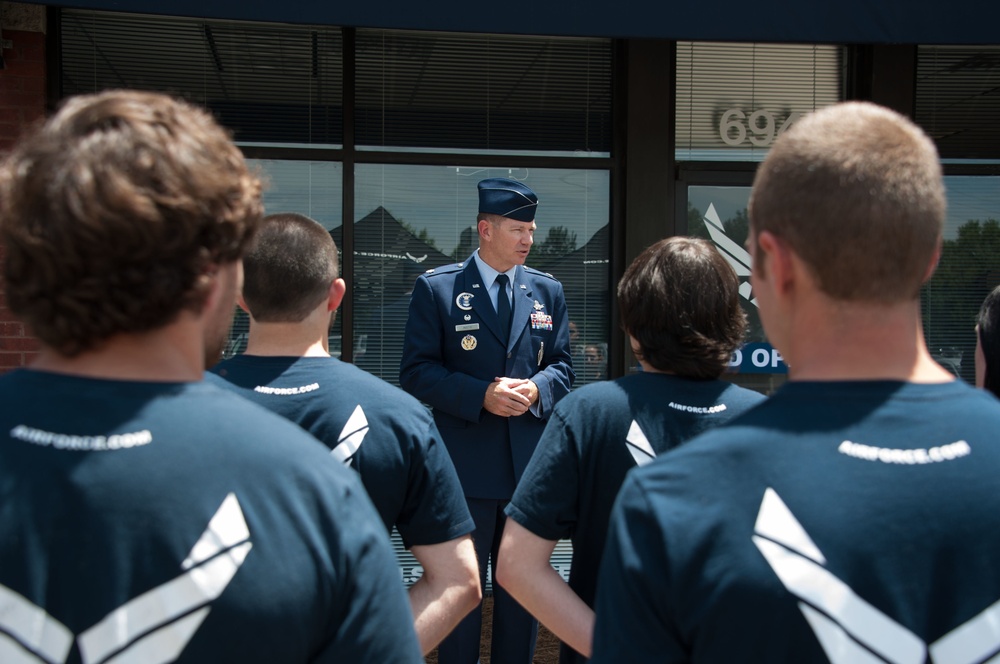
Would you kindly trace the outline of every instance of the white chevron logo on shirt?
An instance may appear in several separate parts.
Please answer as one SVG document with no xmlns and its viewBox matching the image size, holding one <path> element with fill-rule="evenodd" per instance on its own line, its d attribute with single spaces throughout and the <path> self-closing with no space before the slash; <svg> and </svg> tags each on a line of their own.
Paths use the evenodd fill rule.
<svg viewBox="0 0 1000 664">
<path fill-rule="evenodd" d="M 344 426 L 338 439 L 338 445 L 331 450 L 331 455 L 338 461 L 349 467 L 352 463 L 353 457 L 360 447 L 369 430 L 369 425 L 362 407 L 358 405 Z"/>
<path fill-rule="evenodd" d="M 996 656 L 1000 648 L 1000 600 L 981 613 L 928 646 L 915 634 L 864 600 L 826 568 L 825 558 L 775 491 L 769 487 L 765 492 L 755 525 L 753 541 L 787 590 L 800 599 L 799 606 L 832 664 L 863 664 L 867 663 L 922 664 L 927 661 L 952 664 L 973 664 L 991 657 L 990 662 L 1000 661 Z"/>
<path fill-rule="evenodd" d="M 222 594 L 244 561 L 252 546 L 244 516 L 235 495 L 230 492 L 181 566 L 183 574 L 125 603 L 92 627 L 82 632 L 77 639 L 83 664 L 157 664 L 171 662 L 177 659 L 210 611 L 210 603 Z M 12 664 L 61 664 L 66 661 L 74 640 L 72 632 L 43 609 L 7 587 L 0 585 L 0 661 Z"/>
<path fill-rule="evenodd" d="M 644 433 L 637 422 L 633 419 L 626 437 L 627 448 L 638 466 L 642 466 L 652 461 L 656 456 L 656 454 Z"/>
</svg>

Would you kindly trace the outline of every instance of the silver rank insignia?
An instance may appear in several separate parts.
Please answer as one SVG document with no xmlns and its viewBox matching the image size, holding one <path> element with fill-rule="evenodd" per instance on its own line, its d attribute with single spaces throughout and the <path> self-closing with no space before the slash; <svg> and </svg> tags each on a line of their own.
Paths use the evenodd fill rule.
<svg viewBox="0 0 1000 664">
<path fill-rule="evenodd" d="M 456 298 L 456 304 L 460 309 L 464 311 L 468 311 L 472 309 L 471 301 L 474 296 L 473 294 L 466 292 L 461 292 Z"/>
<path fill-rule="evenodd" d="M 477 346 L 477 340 L 475 336 L 471 335 L 467 335 L 463 337 L 461 342 L 462 348 L 467 351 L 474 350 Z"/>
</svg>

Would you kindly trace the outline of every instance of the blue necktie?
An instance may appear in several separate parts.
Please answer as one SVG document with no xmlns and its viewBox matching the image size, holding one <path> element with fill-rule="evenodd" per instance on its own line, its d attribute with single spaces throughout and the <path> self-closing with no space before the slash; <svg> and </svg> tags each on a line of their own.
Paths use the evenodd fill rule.
<svg viewBox="0 0 1000 664">
<path fill-rule="evenodd" d="M 510 301 L 507 294 L 507 285 L 509 280 L 506 274 L 501 274 L 496 277 L 495 283 L 499 286 L 497 298 L 497 311 L 502 332 L 506 341 L 509 336 L 511 325 L 511 308 Z"/>
</svg>

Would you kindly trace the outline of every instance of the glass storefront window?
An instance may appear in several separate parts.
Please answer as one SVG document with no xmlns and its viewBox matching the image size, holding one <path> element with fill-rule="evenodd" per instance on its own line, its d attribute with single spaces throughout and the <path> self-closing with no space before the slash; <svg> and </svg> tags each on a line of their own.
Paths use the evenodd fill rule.
<svg viewBox="0 0 1000 664">
<path fill-rule="evenodd" d="M 681 161 L 760 161 L 775 138 L 794 124 L 803 114 L 837 102 L 842 98 L 842 47 L 828 45 L 678 42 L 676 80 L 676 160 Z"/>
<path fill-rule="evenodd" d="M 357 33 L 355 133 L 358 150 L 445 151 L 453 153 L 526 154 L 607 157 L 611 149 L 611 41 L 606 39 L 446 33 L 359 29 Z"/>
<path fill-rule="evenodd" d="M 526 265 L 553 274 L 564 285 L 571 326 L 578 330 L 574 350 L 578 375 L 577 386 L 606 377 L 610 306 L 608 262 L 609 250 L 610 174 L 603 170 L 496 168 L 455 166 L 360 164 L 356 167 L 355 274 L 351 284 L 355 304 L 356 364 L 396 385 L 410 292 L 415 278 L 428 269 L 467 259 L 478 246 L 476 218 L 478 207 L 477 182 L 488 177 L 510 177 L 525 182 L 540 198 L 535 243 Z"/>
<path fill-rule="evenodd" d="M 310 145 L 332 147 L 343 145 L 343 39 L 340 28 L 145 15 L 115 12 L 63 9 L 60 30 L 61 65 L 59 82 L 64 96 L 115 88 L 161 91 L 207 107 L 241 142 L 267 146 Z"/>
<path fill-rule="evenodd" d="M 975 320 L 983 299 L 1000 281 L 1000 178 L 984 176 L 947 176 L 945 180 L 948 194 L 948 216 L 945 228 L 942 256 L 934 276 L 922 290 L 921 298 L 925 337 L 932 354 L 942 366 L 972 384 L 974 380 Z"/>
<path fill-rule="evenodd" d="M 942 156 L 947 159 L 987 160 L 996 163 L 1000 157 L 1000 125 L 996 122 L 1000 109 L 1000 47 L 996 45 L 952 46 L 924 45 L 917 48 L 917 70 L 914 118 L 935 141 Z"/>
</svg>

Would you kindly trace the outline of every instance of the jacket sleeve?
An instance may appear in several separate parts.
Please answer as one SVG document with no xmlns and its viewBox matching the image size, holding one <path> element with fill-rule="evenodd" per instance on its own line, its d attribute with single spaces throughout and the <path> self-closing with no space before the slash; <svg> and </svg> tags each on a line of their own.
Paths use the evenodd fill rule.
<svg viewBox="0 0 1000 664">
<path fill-rule="evenodd" d="M 417 278 L 411 298 L 404 339 L 403 352 L 400 369 L 400 384 L 403 389 L 433 408 L 453 416 L 473 422 L 479 422 L 483 412 L 483 402 L 489 382 L 461 372 L 452 370 L 446 366 L 442 345 L 444 337 L 443 304 L 439 303 L 426 275 Z"/>
</svg>

